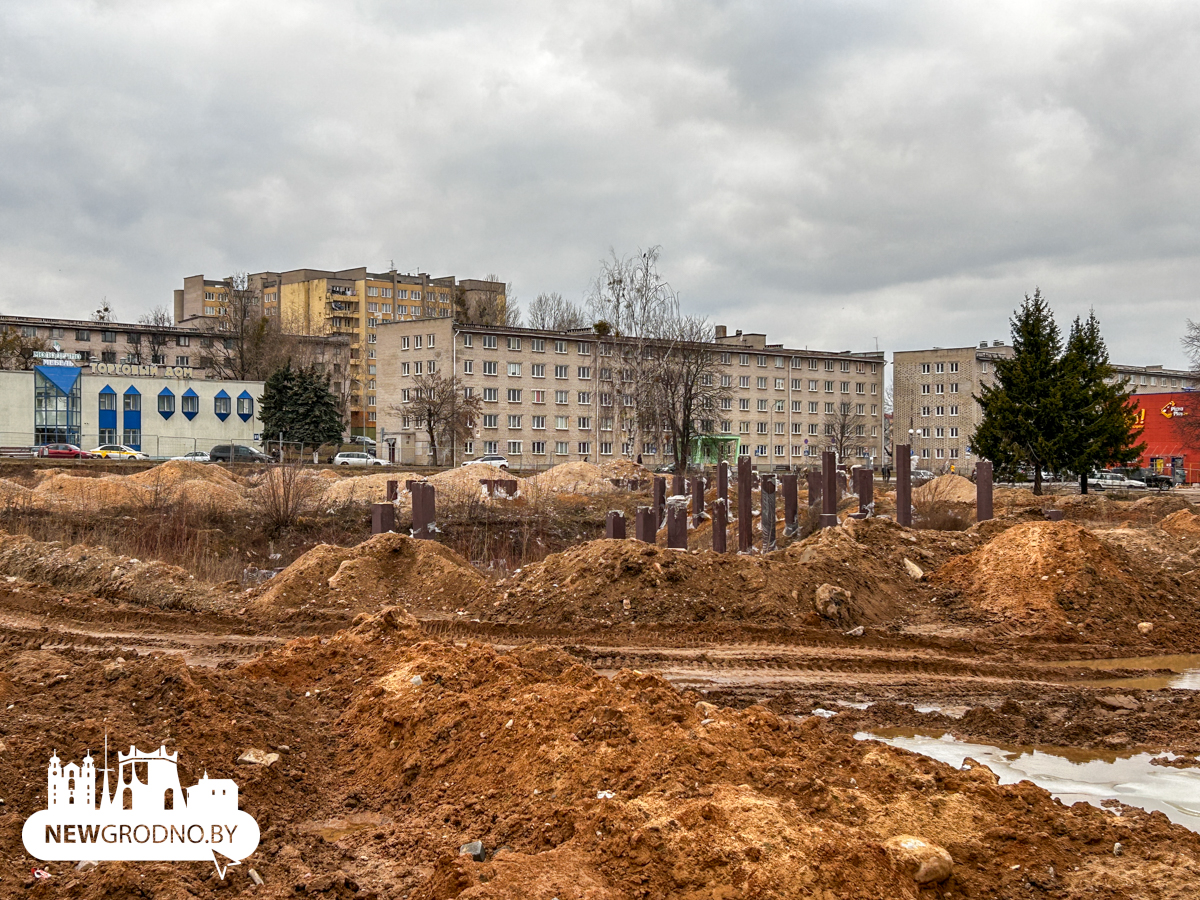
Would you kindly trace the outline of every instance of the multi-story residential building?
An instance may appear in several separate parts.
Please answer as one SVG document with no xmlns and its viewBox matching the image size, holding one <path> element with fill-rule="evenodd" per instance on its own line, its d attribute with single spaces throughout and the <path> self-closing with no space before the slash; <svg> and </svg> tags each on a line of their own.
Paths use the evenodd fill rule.
<svg viewBox="0 0 1200 900">
<path fill-rule="evenodd" d="M 630 369 L 622 368 L 623 341 L 584 329 L 567 332 L 462 324 L 450 317 L 389 322 L 378 330 L 377 349 L 379 422 L 397 441 L 397 463 L 428 463 L 427 437 L 410 409 L 417 376 L 433 372 L 454 373 L 467 391 L 481 399 L 483 411 L 472 438 L 456 449 L 456 461 L 491 453 L 505 453 L 513 466 L 528 469 L 585 459 L 596 462 L 619 456 L 642 459 L 650 467 L 672 460 L 667 435 L 643 433 L 635 445 L 633 430 L 625 428 L 635 392 L 621 389 Z M 759 467 L 812 465 L 829 441 L 825 431 L 836 409 L 848 403 L 859 433 L 853 441 L 862 460 L 880 460 L 883 450 L 882 432 L 884 357 L 882 352 L 853 353 L 791 349 L 767 342 L 765 334 L 729 334 L 719 326 L 711 348 L 726 397 L 712 413 L 712 437 L 732 452 L 751 455 Z"/>
<path fill-rule="evenodd" d="M 459 295 L 470 301 L 489 297 L 502 315 L 505 301 L 505 285 L 501 282 L 471 279 L 457 280 L 452 276 L 432 278 L 427 274 L 403 274 L 394 270 L 374 274 L 363 267 L 339 271 L 307 269 L 249 274 L 248 287 L 260 297 L 266 316 L 279 318 L 282 331 L 307 335 L 344 335 L 350 340 L 349 375 L 346 383 L 351 433 L 375 437 L 378 409 L 376 346 L 379 324 L 400 320 L 452 317 Z M 184 278 L 184 287 L 175 291 L 174 306 L 176 323 L 186 326 L 227 317 L 229 281 L 211 280 L 198 275 Z"/>
<path fill-rule="evenodd" d="M 977 458 L 972 451 L 972 438 L 982 419 L 982 410 L 976 399 L 984 385 L 994 384 L 996 358 L 1011 358 L 1014 350 L 1002 341 L 981 341 L 978 346 L 904 351 L 893 353 L 893 442 L 899 444 L 908 439 L 915 455 L 914 466 L 939 473 L 951 471 L 966 475 L 974 471 Z M 1113 363 L 1113 381 L 1123 379 L 1133 393 L 1157 392 L 1163 389 L 1195 390 L 1197 380 L 1191 373 L 1155 366 L 1132 366 Z"/>
</svg>

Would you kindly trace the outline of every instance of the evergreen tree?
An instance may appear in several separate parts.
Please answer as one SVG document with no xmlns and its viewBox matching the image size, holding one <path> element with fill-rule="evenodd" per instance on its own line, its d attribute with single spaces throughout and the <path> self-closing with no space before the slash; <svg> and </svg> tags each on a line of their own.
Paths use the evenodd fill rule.
<svg viewBox="0 0 1200 900">
<path fill-rule="evenodd" d="M 1087 494 L 1087 478 L 1092 470 L 1116 464 L 1126 464 L 1139 458 L 1146 445 L 1134 443 L 1139 435 L 1136 425 L 1136 408 L 1122 382 L 1117 381 L 1093 310 L 1086 321 L 1075 318 L 1061 364 L 1064 425 L 1063 445 L 1066 470 L 1079 476 L 1081 493 Z"/>
<path fill-rule="evenodd" d="M 264 435 L 269 441 L 281 438 L 286 441 L 317 446 L 341 439 L 342 425 L 336 399 L 330 389 L 330 375 L 311 369 L 293 369 L 289 361 L 286 365 L 272 372 L 265 382 L 263 395 L 259 400 L 259 417 L 263 424 Z"/>
<path fill-rule="evenodd" d="M 1041 494 L 1043 466 L 1058 470 L 1066 460 L 1061 383 L 1061 335 L 1045 300 L 1037 289 L 1032 297 L 1027 296 L 1011 322 L 1013 358 L 995 360 L 996 384 L 983 386 L 977 399 L 983 410 L 983 419 L 973 441 L 979 455 L 1002 467 L 1020 462 L 1033 468 L 1034 494 Z"/>
</svg>

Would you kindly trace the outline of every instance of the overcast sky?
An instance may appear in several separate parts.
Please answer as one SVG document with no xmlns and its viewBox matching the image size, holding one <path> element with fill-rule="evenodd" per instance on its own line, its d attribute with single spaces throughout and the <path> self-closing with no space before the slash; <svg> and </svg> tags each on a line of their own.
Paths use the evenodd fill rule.
<svg viewBox="0 0 1200 900">
<path fill-rule="evenodd" d="M 1063 323 L 1095 306 L 1115 361 L 1184 366 L 1178 338 L 1188 317 L 1200 319 L 1200 3 L 1181 3 L 661 2 L 333 2 L 249 0 L 3 0 L 0 23 L 0 311 L 84 317 L 106 296 L 124 320 L 170 301 L 185 275 L 302 267 L 397 269 L 463 277 L 497 273 L 526 305 L 541 290 L 582 299 L 606 252 L 662 245 L 662 269 L 689 311 L 796 346 L 860 350 L 958 346 L 1008 336 L 1008 319 L 1024 293 L 1041 286 Z"/>
</svg>

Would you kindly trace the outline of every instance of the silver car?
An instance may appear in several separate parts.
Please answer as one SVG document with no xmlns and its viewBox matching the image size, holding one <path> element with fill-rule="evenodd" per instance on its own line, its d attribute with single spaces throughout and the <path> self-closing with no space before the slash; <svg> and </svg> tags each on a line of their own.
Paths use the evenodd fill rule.
<svg viewBox="0 0 1200 900">
<path fill-rule="evenodd" d="M 385 461 L 365 452 L 355 451 L 345 451 L 337 454 L 333 459 L 333 465 L 356 466 L 384 466 L 389 464 Z"/>
</svg>

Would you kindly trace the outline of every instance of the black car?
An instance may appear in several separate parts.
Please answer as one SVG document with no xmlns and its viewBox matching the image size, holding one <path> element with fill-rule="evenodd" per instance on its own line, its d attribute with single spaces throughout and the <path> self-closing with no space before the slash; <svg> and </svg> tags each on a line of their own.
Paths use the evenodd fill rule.
<svg viewBox="0 0 1200 900">
<path fill-rule="evenodd" d="M 233 444 L 234 445 L 216 445 L 209 452 L 210 460 L 214 462 L 223 461 L 229 462 L 266 463 L 272 461 L 269 457 L 257 450 L 246 446 Z"/>
<path fill-rule="evenodd" d="M 1147 488 L 1151 488 L 1159 490 L 1168 490 L 1173 488 L 1174 482 L 1171 476 L 1161 473 L 1151 472 L 1140 477 L 1145 483 Z"/>
</svg>

